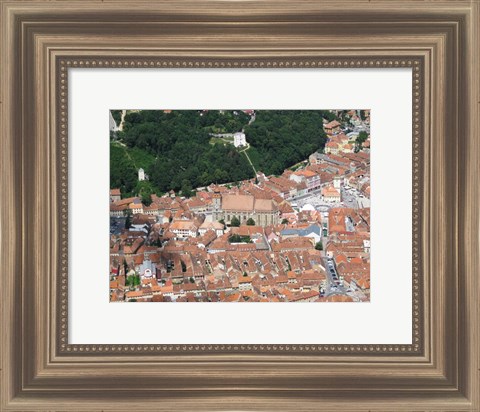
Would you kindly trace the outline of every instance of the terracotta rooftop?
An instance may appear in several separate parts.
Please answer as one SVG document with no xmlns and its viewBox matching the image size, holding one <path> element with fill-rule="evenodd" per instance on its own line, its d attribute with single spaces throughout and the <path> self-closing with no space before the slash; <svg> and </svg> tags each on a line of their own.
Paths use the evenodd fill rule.
<svg viewBox="0 0 480 412">
<path fill-rule="evenodd" d="M 255 199 L 255 211 L 273 211 L 277 209 L 271 199 Z"/>
<path fill-rule="evenodd" d="M 195 229 L 195 225 L 193 221 L 191 220 L 178 220 L 173 222 L 170 226 L 170 230 L 193 230 Z"/>
<path fill-rule="evenodd" d="M 228 194 L 222 196 L 222 209 L 226 210 L 245 211 L 253 211 L 254 205 L 254 197 L 250 195 L 232 195 Z"/>
<path fill-rule="evenodd" d="M 223 230 L 224 227 L 223 224 L 222 224 L 218 222 L 208 222 L 204 221 L 200 226 L 201 229 L 208 229 Z"/>
<path fill-rule="evenodd" d="M 336 120 L 334 120 L 324 125 L 325 130 L 326 129 L 330 129 L 340 126 L 340 123 Z"/>
</svg>

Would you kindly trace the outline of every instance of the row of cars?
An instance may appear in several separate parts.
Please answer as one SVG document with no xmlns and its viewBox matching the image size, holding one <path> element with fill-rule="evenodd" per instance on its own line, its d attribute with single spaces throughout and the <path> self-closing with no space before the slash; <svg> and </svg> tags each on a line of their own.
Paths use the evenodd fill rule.
<svg viewBox="0 0 480 412">
<path fill-rule="evenodd" d="M 339 280 L 337 272 L 336 273 L 334 262 L 332 258 L 327 257 L 327 268 L 334 282 L 330 287 L 331 291 L 337 291 L 339 287 L 340 287 L 342 282 Z"/>
</svg>

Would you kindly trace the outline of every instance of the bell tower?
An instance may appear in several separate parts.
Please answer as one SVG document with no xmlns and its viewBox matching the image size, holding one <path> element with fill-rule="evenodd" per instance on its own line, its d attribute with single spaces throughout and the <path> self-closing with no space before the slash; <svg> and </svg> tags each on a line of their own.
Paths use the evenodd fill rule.
<svg viewBox="0 0 480 412">
<path fill-rule="evenodd" d="M 213 221 L 216 221 L 220 219 L 221 211 L 221 195 L 219 192 L 215 192 L 213 195 Z"/>
</svg>

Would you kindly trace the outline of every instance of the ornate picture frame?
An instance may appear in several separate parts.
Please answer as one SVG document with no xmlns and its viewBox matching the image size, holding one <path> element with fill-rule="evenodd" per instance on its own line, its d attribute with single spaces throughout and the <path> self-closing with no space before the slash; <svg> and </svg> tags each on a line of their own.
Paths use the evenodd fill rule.
<svg viewBox="0 0 480 412">
<path fill-rule="evenodd" d="M 292 2 L 152 1 L 136 3 L 134 12 L 124 0 L 38 2 L 1 1 L 2 21 L 1 82 L 2 132 L 1 261 L 5 262 L 2 293 L 2 410 L 272 410 L 426 410 L 479 411 L 479 332 L 478 231 L 479 115 L 479 4 L 476 0 L 442 1 L 401 0 Z M 412 69 L 413 202 L 412 345 L 119 345 L 70 345 L 68 338 L 68 69 L 73 67 L 214 68 L 316 68 L 384 68 L 407 67 Z"/>
</svg>

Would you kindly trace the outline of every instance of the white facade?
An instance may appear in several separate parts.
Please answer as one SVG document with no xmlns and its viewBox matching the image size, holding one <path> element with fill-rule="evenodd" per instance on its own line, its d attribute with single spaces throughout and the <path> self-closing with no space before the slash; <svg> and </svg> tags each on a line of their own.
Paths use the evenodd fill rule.
<svg viewBox="0 0 480 412">
<path fill-rule="evenodd" d="M 245 133 L 241 132 L 238 132 L 234 134 L 234 145 L 235 147 L 246 146 L 246 138 Z"/>
<path fill-rule="evenodd" d="M 323 200 L 326 202 L 331 203 L 338 203 L 342 200 L 341 199 L 340 195 L 329 195 L 331 194 L 324 196 Z"/>
<path fill-rule="evenodd" d="M 111 207 L 110 212 L 110 216 L 113 217 L 123 217 L 124 215 L 124 211 L 121 209 L 112 209 Z"/>
<path fill-rule="evenodd" d="M 342 180 L 342 177 L 338 176 L 335 176 L 333 181 L 333 185 L 335 189 L 340 189 Z"/>
<path fill-rule="evenodd" d="M 190 237 L 197 237 L 198 227 L 191 221 L 174 221 L 170 227 L 170 231 L 175 234 L 176 238 L 183 239 Z"/>
<path fill-rule="evenodd" d="M 368 239 L 364 239 L 363 242 L 364 252 L 366 253 L 370 253 L 370 240 Z"/>
<path fill-rule="evenodd" d="M 138 180 L 141 181 L 148 180 L 148 177 L 145 173 L 143 168 L 140 168 L 138 171 Z"/>
<path fill-rule="evenodd" d="M 332 203 L 337 203 L 341 201 L 341 196 L 340 191 L 336 189 L 333 187 L 327 187 L 322 190 L 322 197 L 325 202 Z"/>
<path fill-rule="evenodd" d="M 239 282 L 239 291 L 245 291 L 250 290 L 252 289 L 252 285 L 251 282 Z"/>
<path fill-rule="evenodd" d="M 197 237 L 197 231 L 193 229 L 189 230 L 190 229 L 172 229 L 171 231 L 179 238 Z"/>
</svg>

